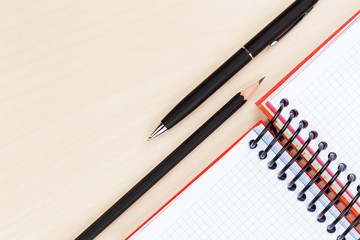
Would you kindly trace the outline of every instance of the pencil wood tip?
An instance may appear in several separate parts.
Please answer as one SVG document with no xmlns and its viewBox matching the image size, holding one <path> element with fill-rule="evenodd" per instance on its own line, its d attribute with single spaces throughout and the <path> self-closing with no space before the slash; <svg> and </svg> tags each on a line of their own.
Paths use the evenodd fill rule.
<svg viewBox="0 0 360 240">
<path fill-rule="evenodd" d="M 244 98 L 246 100 L 250 97 L 257 88 L 265 78 L 265 76 L 263 77 L 247 88 L 245 90 L 241 91 L 241 94 Z"/>
</svg>

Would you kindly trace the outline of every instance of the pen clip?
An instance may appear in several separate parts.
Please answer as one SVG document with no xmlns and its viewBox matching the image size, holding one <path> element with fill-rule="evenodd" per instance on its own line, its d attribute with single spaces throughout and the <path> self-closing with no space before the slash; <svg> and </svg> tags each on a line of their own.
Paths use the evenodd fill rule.
<svg viewBox="0 0 360 240">
<path fill-rule="evenodd" d="M 304 15 L 300 17 L 297 21 L 296 20 L 292 26 L 291 26 L 282 34 L 275 40 L 270 44 L 270 47 L 273 47 L 274 46 L 290 32 L 291 30 L 305 18 L 312 9 L 313 11 L 314 6 L 312 6 L 308 11 L 304 13 Z"/>
</svg>

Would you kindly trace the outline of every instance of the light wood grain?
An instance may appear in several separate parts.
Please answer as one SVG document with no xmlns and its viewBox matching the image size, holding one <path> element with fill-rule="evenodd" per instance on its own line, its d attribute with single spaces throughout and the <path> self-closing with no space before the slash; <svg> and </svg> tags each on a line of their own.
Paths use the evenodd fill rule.
<svg viewBox="0 0 360 240">
<path fill-rule="evenodd" d="M 1 1 L 0 16 L 0 126 L 0 161 L 1 165 L 0 184 L 0 239 L 73 239 L 119 198 L 238 91 L 247 86 L 266 73 L 267 78 L 249 102 L 132 207 L 100 235 L 98 239 L 123 239 L 256 122 L 264 117 L 253 103 L 260 97 L 360 8 L 359 0 L 322 0 L 308 17 L 274 48 L 266 50 L 190 116 L 164 135 L 150 142 L 145 140 L 163 117 L 176 103 L 279 13 L 290 4 L 293 0 L 230 0 L 226 1 L 204 0 L 152 1 L 78 0 L 47 1 L 43 0 L 20 0 L 16 1 Z"/>
</svg>

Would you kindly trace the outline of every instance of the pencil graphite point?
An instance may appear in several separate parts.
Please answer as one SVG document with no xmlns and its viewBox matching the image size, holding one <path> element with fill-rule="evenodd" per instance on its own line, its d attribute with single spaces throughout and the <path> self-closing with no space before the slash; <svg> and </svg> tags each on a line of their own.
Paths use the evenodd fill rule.
<svg viewBox="0 0 360 240">
<path fill-rule="evenodd" d="M 264 76 L 259 80 L 259 84 L 261 84 L 262 83 L 266 76 Z"/>
</svg>

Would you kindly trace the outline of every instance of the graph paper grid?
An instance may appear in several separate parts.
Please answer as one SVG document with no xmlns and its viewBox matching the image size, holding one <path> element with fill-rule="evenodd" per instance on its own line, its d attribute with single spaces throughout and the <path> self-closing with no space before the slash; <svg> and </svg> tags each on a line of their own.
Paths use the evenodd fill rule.
<svg viewBox="0 0 360 240">
<path fill-rule="evenodd" d="M 283 88 L 269 97 L 271 105 L 278 106 L 279 102 L 282 98 L 287 98 L 290 103 L 284 113 L 286 117 L 291 109 L 297 109 L 300 113 L 298 118 L 293 121 L 291 125 L 294 129 L 303 118 L 309 122 L 309 127 L 299 135 L 306 140 L 309 131 L 316 130 L 319 135 L 318 141 L 316 141 L 310 145 L 312 149 L 317 149 L 316 144 L 321 140 L 328 143 L 327 153 L 331 151 L 337 153 L 338 157 L 338 162 L 344 162 L 347 166 L 347 171 L 342 175 L 346 175 L 351 172 L 359 176 L 360 172 L 359 149 L 360 122 L 360 39 L 360 21 L 358 18 L 340 37 L 313 60 L 303 69 L 298 73 L 294 74 L 295 78 L 285 83 Z M 350 188 L 350 192 L 356 193 L 356 182 Z M 348 227 L 349 223 L 344 219 L 341 224 Z M 331 168 L 334 173 L 336 169 L 335 163 Z M 345 197 L 350 200 L 349 196 L 345 193 Z M 356 206 L 355 207 L 360 213 L 360 208 Z M 352 233 L 357 235 L 353 229 Z"/>
<path fill-rule="evenodd" d="M 277 171 L 272 171 L 267 168 L 267 160 L 259 161 L 258 151 L 265 148 L 267 143 L 273 138 L 268 133 L 256 150 L 250 150 L 248 145 L 249 141 L 257 136 L 256 130 L 252 130 L 249 134 L 189 187 L 166 208 L 131 239 L 135 240 L 150 239 L 170 240 L 175 239 L 179 240 L 188 239 L 247 239 L 251 240 L 260 239 L 278 240 L 287 239 L 305 240 L 320 239 L 336 239 L 336 235 L 331 235 L 326 232 L 326 226 L 316 221 L 316 214 L 306 211 L 306 203 L 296 200 L 296 192 L 288 191 L 286 185 L 287 181 L 281 181 L 277 179 Z M 268 159 L 274 156 L 275 152 L 269 152 Z M 281 146 L 277 144 L 274 151 L 277 151 Z M 279 166 L 285 166 L 280 161 Z M 289 177 L 294 176 L 289 173 Z"/>
</svg>

